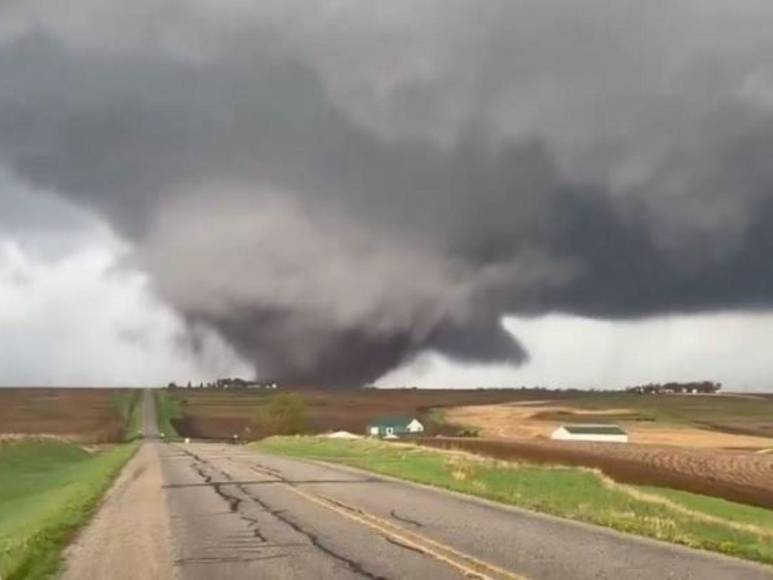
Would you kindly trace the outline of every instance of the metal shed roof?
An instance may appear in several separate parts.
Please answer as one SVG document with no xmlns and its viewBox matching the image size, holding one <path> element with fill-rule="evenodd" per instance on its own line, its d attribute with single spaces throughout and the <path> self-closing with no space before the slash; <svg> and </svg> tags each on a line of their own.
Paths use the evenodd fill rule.
<svg viewBox="0 0 773 580">
<path fill-rule="evenodd" d="M 623 429 L 616 425 L 586 425 L 581 424 L 577 425 L 563 425 L 562 427 L 571 434 L 596 435 L 626 435 L 626 433 Z"/>
</svg>

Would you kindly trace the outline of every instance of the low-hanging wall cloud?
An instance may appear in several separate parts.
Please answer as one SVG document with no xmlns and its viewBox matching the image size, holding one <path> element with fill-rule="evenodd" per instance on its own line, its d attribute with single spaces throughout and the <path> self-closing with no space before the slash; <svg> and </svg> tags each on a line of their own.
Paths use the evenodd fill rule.
<svg viewBox="0 0 773 580">
<path fill-rule="evenodd" d="M 137 264 L 150 276 L 155 292 L 192 325 L 213 328 L 265 378 L 340 385 L 370 382 L 427 349 L 466 361 L 524 361 L 529 355 L 501 325 L 502 315 L 562 312 L 605 318 L 645 317 L 664 313 L 769 308 L 773 299 L 773 83 L 773 5 L 765 2 L 626 2 L 398 1 L 379 6 L 354 2 L 145 2 L 108 6 L 89 0 L 76 0 L 82 9 L 29 1 L 0 4 L 0 165 L 16 179 L 97 212 L 133 247 Z"/>
</svg>

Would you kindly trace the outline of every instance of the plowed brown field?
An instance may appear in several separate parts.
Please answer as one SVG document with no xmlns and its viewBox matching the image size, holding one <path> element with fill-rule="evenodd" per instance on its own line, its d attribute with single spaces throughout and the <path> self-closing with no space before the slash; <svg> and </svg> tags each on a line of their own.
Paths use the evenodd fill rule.
<svg viewBox="0 0 773 580">
<path fill-rule="evenodd" d="M 0 440 L 19 437 L 34 436 L 54 437 L 87 442 L 109 442 L 122 440 L 124 432 L 124 420 L 115 403 L 115 398 L 120 392 L 114 389 L 62 389 L 40 388 L 2 388 L 0 392 Z"/>
</svg>

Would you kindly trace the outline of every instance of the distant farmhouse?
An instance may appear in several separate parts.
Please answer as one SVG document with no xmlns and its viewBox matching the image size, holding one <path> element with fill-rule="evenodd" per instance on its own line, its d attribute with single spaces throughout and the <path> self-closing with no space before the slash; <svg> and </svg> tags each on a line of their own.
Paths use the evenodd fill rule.
<svg viewBox="0 0 773 580">
<path fill-rule="evenodd" d="M 628 443 L 628 435 L 623 429 L 616 425 L 610 424 L 576 424 L 574 425 L 563 425 L 557 429 L 552 433 L 551 438 L 555 440 L 576 441 L 612 442 L 621 443 Z"/>
<path fill-rule="evenodd" d="M 424 432 L 424 426 L 418 419 L 409 417 L 383 417 L 375 420 L 368 424 L 366 431 L 368 435 L 377 437 L 390 439 L 419 434 Z"/>
</svg>

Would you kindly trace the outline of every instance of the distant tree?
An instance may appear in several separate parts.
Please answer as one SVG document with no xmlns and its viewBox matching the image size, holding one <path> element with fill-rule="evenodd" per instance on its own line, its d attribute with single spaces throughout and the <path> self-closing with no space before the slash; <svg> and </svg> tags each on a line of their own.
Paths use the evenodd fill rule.
<svg viewBox="0 0 773 580">
<path fill-rule="evenodd" d="M 272 397 L 268 404 L 260 411 L 257 418 L 259 430 L 263 436 L 300 434 L 307 430 L 307 419 L 306 404 L 302 396 L 296 393 L 283 393 Z"/>
<path fill-rule="evenodd" d="M 187 386 L 188 389 L 192 388 L 192 384 L 191 381 L 188 381 Z"/>
<path fill-rule="evenodd" d="M 167 387 L 169 389 L 176 389 L 177 387 L 176 383 L 174 382 L 170 382 Z"/>
<path fill-rule="evenodd" d="M 672 381 L 663 384 L 653 383 L 629 387 L 626 390 L 633 393 L 657 394 L 668 393 L 693 393 L 710 394 L 718 392 L 722 387 L 721 383 L 715 383 L 711 381 L 689 382 L 681 383 Z"/>
</svg>

